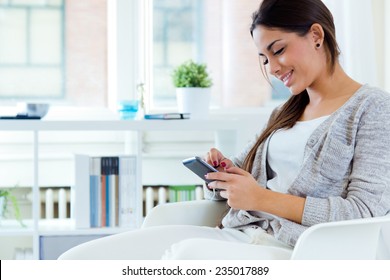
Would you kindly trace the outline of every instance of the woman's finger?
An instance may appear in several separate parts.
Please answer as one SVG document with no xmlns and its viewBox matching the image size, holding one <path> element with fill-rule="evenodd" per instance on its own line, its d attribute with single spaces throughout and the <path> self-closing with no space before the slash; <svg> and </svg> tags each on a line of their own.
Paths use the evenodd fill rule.
<svg viewBox="0 0 390 280">
<path fill-rule="evenodd" d="M 221 197 L 227 199 L 228 199 L 228 196 L 227 191 L 221 191 L 220 194 Z"/>
<path fill-rule="evenodd" d="M 230 180 L 233 174 L 231 174 L 224 172 L 210 172 L 205 175 L 205 177 L 207 180 L 211 180 L 216 181 L 214 180 L 221 181 L 226 181 Z"/>
<path fill-rule="evenodd" d="M 238 167 L 232 166 L 233 167 L 229 167 L 225 168 L 225 170 L 227 173 L 240 175 L 244 176 L 248 174 L 248 172 Z"/>
<path fill-rule="evenodd" d="M 226 187 L 227 187 L 225 182 L 219 181 L 213 181 L 209 183 L 208 182 L 208 187 L 212 189 L 226 189 Z"/>
</svg>

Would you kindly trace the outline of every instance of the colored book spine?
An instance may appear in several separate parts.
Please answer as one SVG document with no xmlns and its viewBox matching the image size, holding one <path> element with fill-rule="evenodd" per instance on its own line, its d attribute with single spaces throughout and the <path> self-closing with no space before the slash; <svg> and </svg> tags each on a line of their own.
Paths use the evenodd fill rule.
<svg viewBox="0 0 390 280">
<path fill-rule="evenodd" d="M 118 204 L 119 192 L 118 188 L 119 188 L 118 184 L 119 162 L 119 157 L 111 157 L 110 156 L 109 161 L 108 182 L 109 182 L 108 187 L 109 198 L 108 209 L 109 221 L 108 226 L 113 227 L 118 226 Z"/>
<path fill-rule="evenodd" d="M 98 157 L 94 157 L 90 158 L 90 223 L 91 227 L 100 227 L 100 201 L 101 183 L 100 179 L 101 173 L 101 165 L 100 158 Z"/>
<path fill-rule="evenodd" d="M 101 160 L 101 198 L 100 204 L 101 206 L 101 227 L 106 227 L 107 223 L 106 216 L 106 178 L 107 177 L 106 172 L 107 171 L 106 168 L 107 165 L 106 158 L 102 157 Z"/>
</svg>

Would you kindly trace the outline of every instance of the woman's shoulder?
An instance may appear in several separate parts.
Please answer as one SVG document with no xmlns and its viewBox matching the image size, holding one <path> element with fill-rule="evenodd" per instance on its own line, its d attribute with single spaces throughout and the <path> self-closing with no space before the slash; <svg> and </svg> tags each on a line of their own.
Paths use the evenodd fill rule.
<svg viewBox="0 0 390 280">
<path fill-rule="evenodd" d="M 366 101 L 370 101 L 375 103 L 380 102 L 390 103 L 390 93 L 389 93 L 382 89 L 368 84 L 366 84 L 361 86 L 355 94 L 357 97 L 357 101 L 361 101 L 365 100 Z"/>
<path fill-rule="evenodd" d="M 361 86 L 349 100 L 338 110 L 334 113 L 332 118 L 336 118 L 337 122 L 344 123 L 345 119 L 353 123 L 358 120 L 367 119 L 376 119 L 380 121 L 386 120 L 386 122 L 390 122 L 390 94 L 380 88 L 371 86 L 367 84 Z"/>
<path fill-rule="evenodd" d="M 390 112 L 390 94 L 382 89 L 366 84 L 360 87 L 351 98 L 347 102 L 343 107 L 342 112 L 354 115 L 365 112 L 370 112 L 374 113 L 380 111 L 385 111 Z"/>
</svg>

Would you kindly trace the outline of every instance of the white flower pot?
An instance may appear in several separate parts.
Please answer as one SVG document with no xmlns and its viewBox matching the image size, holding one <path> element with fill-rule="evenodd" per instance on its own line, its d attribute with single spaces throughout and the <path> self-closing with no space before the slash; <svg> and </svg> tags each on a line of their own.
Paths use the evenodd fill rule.
<svg viewBox="0 0 390 280">
<path fill-rule="evenodd" d="M 210 100 L 211 92 L 210 88 L 176 88 L 176 92 L 178 107 L 180 113 L 190 113 L 190 119 L 207 119 L 209 115 Z"/>
</svg>

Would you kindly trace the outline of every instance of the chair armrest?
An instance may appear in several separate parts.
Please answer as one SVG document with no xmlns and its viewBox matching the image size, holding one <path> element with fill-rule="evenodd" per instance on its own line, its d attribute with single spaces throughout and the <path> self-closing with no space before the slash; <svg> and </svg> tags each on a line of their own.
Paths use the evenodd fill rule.
<svg viewBox="0 0 390 280">
<path fill-rule="evenodd" d="M 143 228 L 161 225 L 192 225 L 215 226 L 219 223 L 226 209 L 226 202 L 222 202 L 204 200 L 200 201 L 195 201 L 163 204 L 156 207 L 147 215 L 142 226 Z M 58 258 L 59 260 L 106 259 L 127 259 L 127 250 L 124 249 L 129 242 L 127 240 L 132 237 L 131 232 L 116 234 L 84 243 L 77 246 L 65 252 Z M 121 248 L 120 250 L 113 248 Z"/>
<path fill-rule="evenodd" d="M 146 216 L 142 226 L 143 228 L 152 226 L 165 225 L 194 225 L 214 227 L 218 225 L 227 209 L 226 202 L 222 201 L 199 200 L 197 201 L 192 201 L 172 203 L 161 204 L 152 209 L 150 213 Z"/>
<path fill-rule="evenodd" d="M 292 255 L 292 259 L 345 259 L 377 259 L 378 247 L 384 245 L 380 243 L 380 233 L 382 227 L 388 227 L 390 224 L 390 215 L 382 217 L 368 218 L 324 223 L 315 225 L 307 229 L 299 238 L 297 242 Z"/>
</svg>

